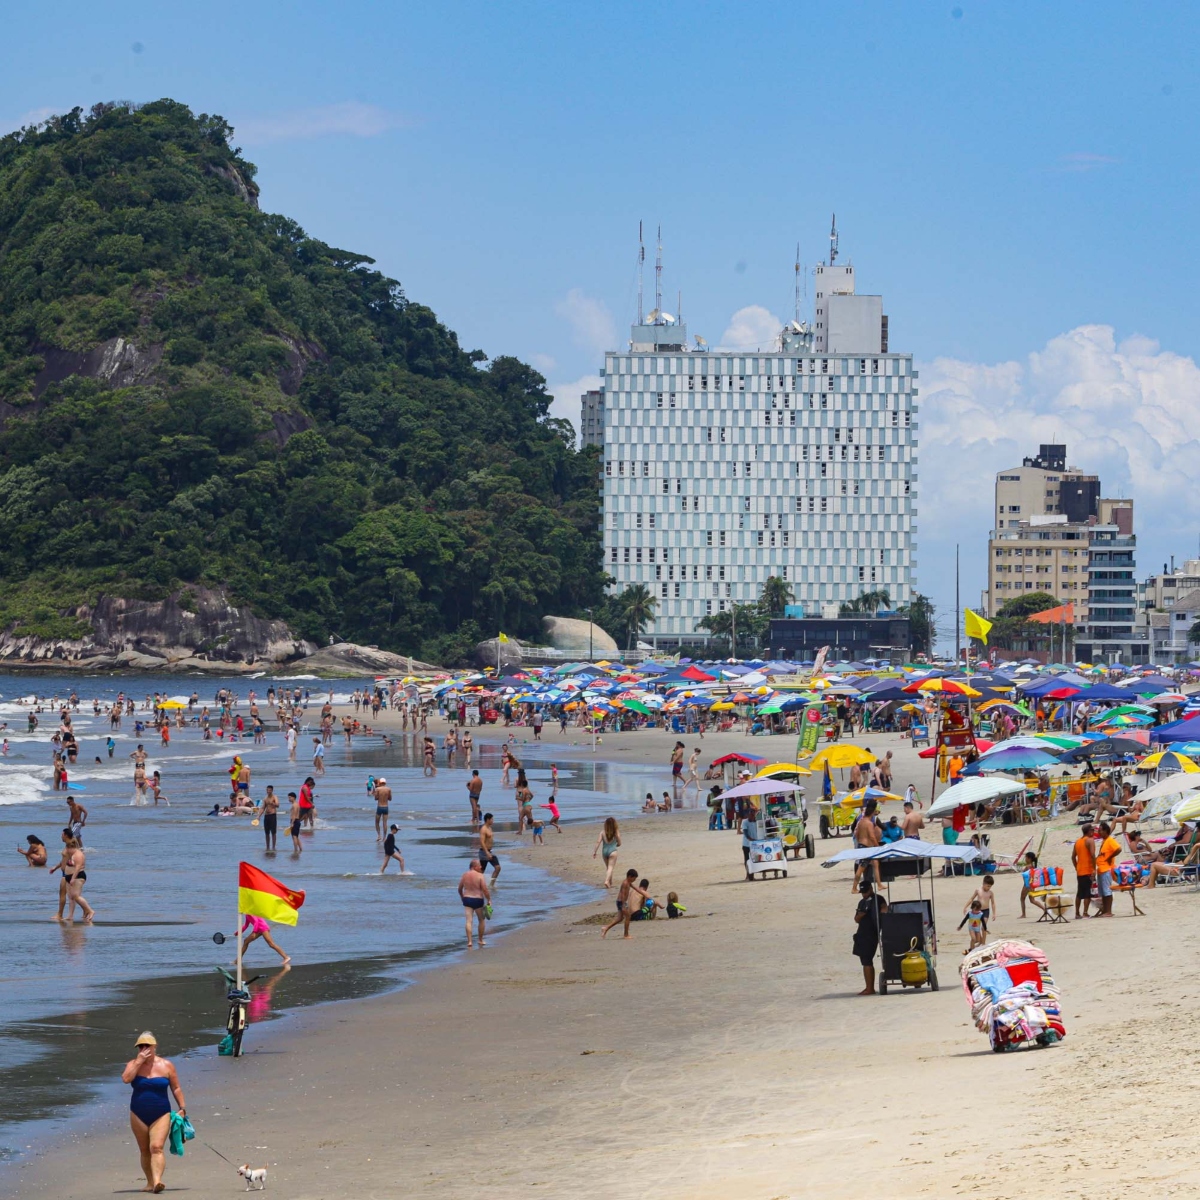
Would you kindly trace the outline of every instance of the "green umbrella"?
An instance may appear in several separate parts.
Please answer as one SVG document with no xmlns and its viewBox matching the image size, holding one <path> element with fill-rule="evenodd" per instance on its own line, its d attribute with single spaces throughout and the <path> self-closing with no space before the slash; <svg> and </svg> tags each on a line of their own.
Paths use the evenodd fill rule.
<svg viewBox="0 0 1200 1200">
<path fill-rule="evenodd" d="M 1107 710 L 1096 718 L 1097 723 L 1101 723 L 1113 717 L 1129 714 L 1146 715 L 1153 715 L 1154 710 L 1148 706 L 1136 704 L 1128 704 Z"/>
<path fill-rule="evenodd" d="M 783 711 L 779 703 L 772 701 L 760 707 L 756 710 L 756 715 L 778 715 Z"/>
<path fill-rule="evenodd" d="M 650 709 L 640 701 L 629 699 L 620 702 L 625 709 L 647 716 L 653 715 Z"/>
</svg>

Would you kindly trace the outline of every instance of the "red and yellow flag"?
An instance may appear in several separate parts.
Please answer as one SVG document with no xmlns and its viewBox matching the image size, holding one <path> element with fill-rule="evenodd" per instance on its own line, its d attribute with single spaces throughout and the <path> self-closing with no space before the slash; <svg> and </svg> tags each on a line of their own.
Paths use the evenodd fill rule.
<svg viewBox="0 0 1200 1200">
<path fill-rule="evenodd" d="M 243 914 L 257 916 L 280 924 L 297 925 L 297 910 L 304 904 L 305 892 L 291 889 L 253 865 L 241 861 L 239 868 L 239 894 L 238 911 Z"/>
</svg>

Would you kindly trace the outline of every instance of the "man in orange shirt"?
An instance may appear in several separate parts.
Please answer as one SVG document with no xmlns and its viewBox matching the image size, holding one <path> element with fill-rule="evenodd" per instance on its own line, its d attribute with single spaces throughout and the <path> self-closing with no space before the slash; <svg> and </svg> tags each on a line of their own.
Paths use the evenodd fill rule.
<svg viewBox="0 0 1200 1200">
<path fill-rule="evenodd" d="M 1094 841 L 1094 826 L 1089 822 L 1082 827 L 1081 835 L 1074 844 L 1071 857 L 1072 863 L 1077 875 L 1077 891 L 1075 905 L 1075 919 L 1089 917 L 1092 888 L 1096 865 L 1096 859 Z M 1082 903 L 1083 909 L 1081 914 L 1080 907 Z"/>
<path fill-rule="evenodd" d="M 1101 899 L 1100 917 L 1111 917 L 1113 901 L 1112 888 L 1112 873 L 1118 856 L 1121 852 L 1120 845 L 1111 835 L 1111 826 L 1106 822 L 1100 822 L 1099 829 L 1101 842 L 1096 854 L 1096 868 L 1098 888 Z"/>
</svg>

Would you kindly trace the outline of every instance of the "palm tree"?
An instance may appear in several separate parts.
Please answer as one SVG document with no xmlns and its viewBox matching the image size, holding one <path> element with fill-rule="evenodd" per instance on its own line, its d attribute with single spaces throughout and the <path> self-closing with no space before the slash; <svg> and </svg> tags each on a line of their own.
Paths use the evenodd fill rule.
<svg viewBox="0 0 1200 1200">
<path fill-rule="evenodd" d="M 794 590 L 791 584 L 785 579 L 779 576 L 772 575 L 764 582 L 760 599 L 760 605 L 767 614 L 774 617 L 782 615 L 787 605 L 794 600 Z"/>
<path fill-rule="evenodd" d="M 890 608 L 890 595 L 887 589 L 876 589 L 862 592 L 856 599 L 842 603 L 840 610 L 841 615 L 865 615 L 872 616 L 881 608 Z"/>
<path fill-rule="evenodd" d="M 635 636 L 641 633 L 654 620 L 657 604 L 657 599 L 644 584 L 633 584 L 628 587 L 616 598 L 629 632 L 628 649 L 632 649 Z"/>
</svg>

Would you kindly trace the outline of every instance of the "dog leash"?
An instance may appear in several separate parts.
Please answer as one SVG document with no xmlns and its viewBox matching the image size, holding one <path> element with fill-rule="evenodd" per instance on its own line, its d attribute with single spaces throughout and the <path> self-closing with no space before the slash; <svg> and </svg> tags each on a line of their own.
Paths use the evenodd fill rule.
<svg viewBox="0 0 1200 1200">
<path fill-rule="evenodd" d="M 201 1143 L 211 1150 L 230 1165 L 235 1165 L 207 1142 L 203 1142 Z"/>
</svg>

